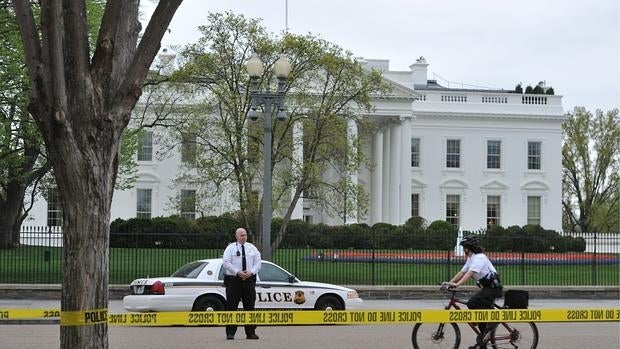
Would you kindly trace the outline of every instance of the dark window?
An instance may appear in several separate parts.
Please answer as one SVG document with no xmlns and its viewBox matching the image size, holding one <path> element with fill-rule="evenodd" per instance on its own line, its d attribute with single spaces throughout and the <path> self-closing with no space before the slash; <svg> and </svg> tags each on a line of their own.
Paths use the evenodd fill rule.
<svg viewBox="0 0 620 349">
<path fill-rule="evenodd" d="M 152 189 L 137 189 L 137 205 L 136 218 L 151 218 L 152 208 L 151 204 L 152 202 Z"/>
<path fill-rule="evenodd" d="M 460 209 L 460 195 L 446 195 L 446 221 L 452 224 L 457 227 L 459 227 Z"/>
<path fill-rule="evenodd" d="M 170 276 L 174 277 L 197 278 L 201 271 L 207 266 L 208 262 L 191 262 L 186 264 L 181 267 Z"/>
<path fill-rule="evenodd" d="M 534 225 L 541 225 L 541 200 L 540 196 L 527 196 L 527 224 Z"/>
<path fill-rule="evenodd" d="M 500 225 L 500 196 L 487 196 L 487 227 L 496 226 Z"/>
<path fill-rule="evenodd" d="M 289 280 L 290 274 L 282 269 L 272 264 L 262 263 L 261 268 L 258 274 L 259 279 L 263 282 L 267 281 L 276 282 L 288 282 Z"/>
<path fill-rule="evenodd" d="M 419 167 L 420 165 L 420 139 L 418 138 L 412 138 L 411 141 L 411 167 Z"/>
<path fill-rule="evenodd" d="M 533 170 L 540 170 L 541 168 L 541 142 L 528 142 L 528 169 Z"/>
<path fill-rule="evenodd" d="M 182 162 L 190 164 L 195 164 L 197 155 L 197 151 L 196 134 L 183 133 L 182 135 L 181 154 L 181 158 Z"/>
<path fill-rule="evenodd" d="M 421 196 L 417 193 L 415 193 L 411 195 L 411 216 L 414 217 L 419 217 L 419 196 Z"/>
<path fill-rule="evenodd" d="M 460 140 L 448 139 L 447 141 L 446 164 L 446 168 L 460 168 Z"/>
<path fill-rule="evenodd" d="M 47 189 L 46 193 L 47 209 L 47 226 L 62 226 L 63 218 L 63 214 L 59 198 L 58 191 L 56 187 Z"/>
<path fill-rule="evenodd" d="M 137 157 L 138 161 L 152 161 L 153 141 L 153 131 L 145 131 L 141 133 L 138 142 L 138 150 Z"/>
<path fill-rule="evenodd" d="M 195 219 L 196 215 L 196 190 L 181 190 L 181 200 L 180 204 L 181 212 L 181 216 L 185 218 L 191 219 Z"/>
<path fill-rule="evenodd" d="M 492 140 L 494 141 L 489 140 L 487 143 L 487 169 L 500 169 L 501 165 L 501 141 Z"/>
</svg>

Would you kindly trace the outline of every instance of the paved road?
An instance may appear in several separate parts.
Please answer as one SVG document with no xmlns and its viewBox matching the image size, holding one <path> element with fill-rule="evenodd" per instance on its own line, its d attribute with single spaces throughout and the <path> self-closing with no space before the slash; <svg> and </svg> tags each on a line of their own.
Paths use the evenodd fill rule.
<svg viewBox="0 0 620 349">
<path fill-rule="evenodd" d="M 240 327 L 236 340 L 230 342 L 225 339 L 223 327 L 202 327 L 198 328 L 172 327 L 159 328 L 151 327 L 109 327 L 110 348 L 131 348 L 135 349 L 148 348 L 202 349 L 237 348 L 268 349 L 291 348 L 300 349 L 323 348 L 327 349 L 394 348 L 411 348 L 410 336 L 412 325 L 384 325 L 378 326 L 362 325 L 360 326 L 318 326 L 260 327 L 258 333 L 262 338 L 257 341 L 246 340 Z M 616 348 L 620 346 L 620 323 L 540 323 L 539 328 L 541 338 L 539 348 L 548 349 L 586 348 L 591 349 Z M 42 349 L 59 347 L 59 327 L 55 325 L 0 325 L 0 348 L 25 348 Z M 532 300 L 530 308 L 620 307 L 620 300 Z M 364 309 L 439 309 L 442 302 L 437 300 L 421 301 L 406 300 L 402 301 L 369 300 L 365 302 Z M 45 301 L 21 300 L 13 306 L 20 307 L 58 306 L 57 302 Z M 462 346 L 466 347 L 475 340 L 468 329 L 461 327 L 464 336 Z M 112 313 L 122 311 L 120 302 L 114 300 L 109 306 Z M 0 307 L 8 307 L 11 300 L 0 300 Z"/>
</svg>

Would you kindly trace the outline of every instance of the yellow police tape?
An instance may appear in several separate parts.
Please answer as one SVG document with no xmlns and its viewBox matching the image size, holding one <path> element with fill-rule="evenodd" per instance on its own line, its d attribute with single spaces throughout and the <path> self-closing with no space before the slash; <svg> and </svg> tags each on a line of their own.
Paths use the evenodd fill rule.
<svg viewBox="0 0 620 349">
<path fill-rule="evenodd" d="M 107 309 L 84 311 L 61 312 L 57 309 L 19 309 L 5 308 L 0 310 L 0 319 L 17 319 L 60 318 L 60 326 L 76 326 L 100 324 L 106 322 L 110 325 L 121 326 L 160 326 L 181 325 L 188 326 L 237 324 L 276 325 L 311 325 L 338 324 L 357 325 L 400 324 L 446 322 L 462 323 L 467 322 L 589 322 L 604 321 L 620 321 L 620 308 L 531 309 L 458 310 L 385 310 L 311 311 L 261 311 L 181 312 L 139 313 L 125 313 L 109 314 Z"/>
</svg>

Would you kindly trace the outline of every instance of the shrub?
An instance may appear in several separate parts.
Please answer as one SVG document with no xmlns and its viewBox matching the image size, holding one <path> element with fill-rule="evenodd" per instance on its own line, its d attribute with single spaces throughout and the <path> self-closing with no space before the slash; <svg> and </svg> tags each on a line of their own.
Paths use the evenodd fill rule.
<svg viewBox="0 0 620 349">
<path fill-rule="evenodd" d="M 445 221 L 441 220 L 436 220 L 431 223 L 426 230 L 426 241 L 425 245 L 426 249 L 434 249 L 447 250 L 452 249 L 455 245 L 456 240 L 457 236 L 457 228 L 453 225 Z"/>
</svg>

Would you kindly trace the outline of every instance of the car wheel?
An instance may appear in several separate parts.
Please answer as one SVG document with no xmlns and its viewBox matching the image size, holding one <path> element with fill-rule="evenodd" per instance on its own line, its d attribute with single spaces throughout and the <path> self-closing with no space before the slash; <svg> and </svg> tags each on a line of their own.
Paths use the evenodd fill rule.
<svg viewBox="0 0 620 349">
<path fill-rule="evenodd" d="M 225 309 L 224 302 L 216 296 L 203 296 L 195 301 L 192 311 L 221 311 Z"/>
<path fill-rule="evenodd" d="M 331 295 L 326 295 L 319 298 L 315 305 L 315 309 L 318 310 L 344 310 L 344 306 L 340 300 L 336 297 Z"/>
</svg>

